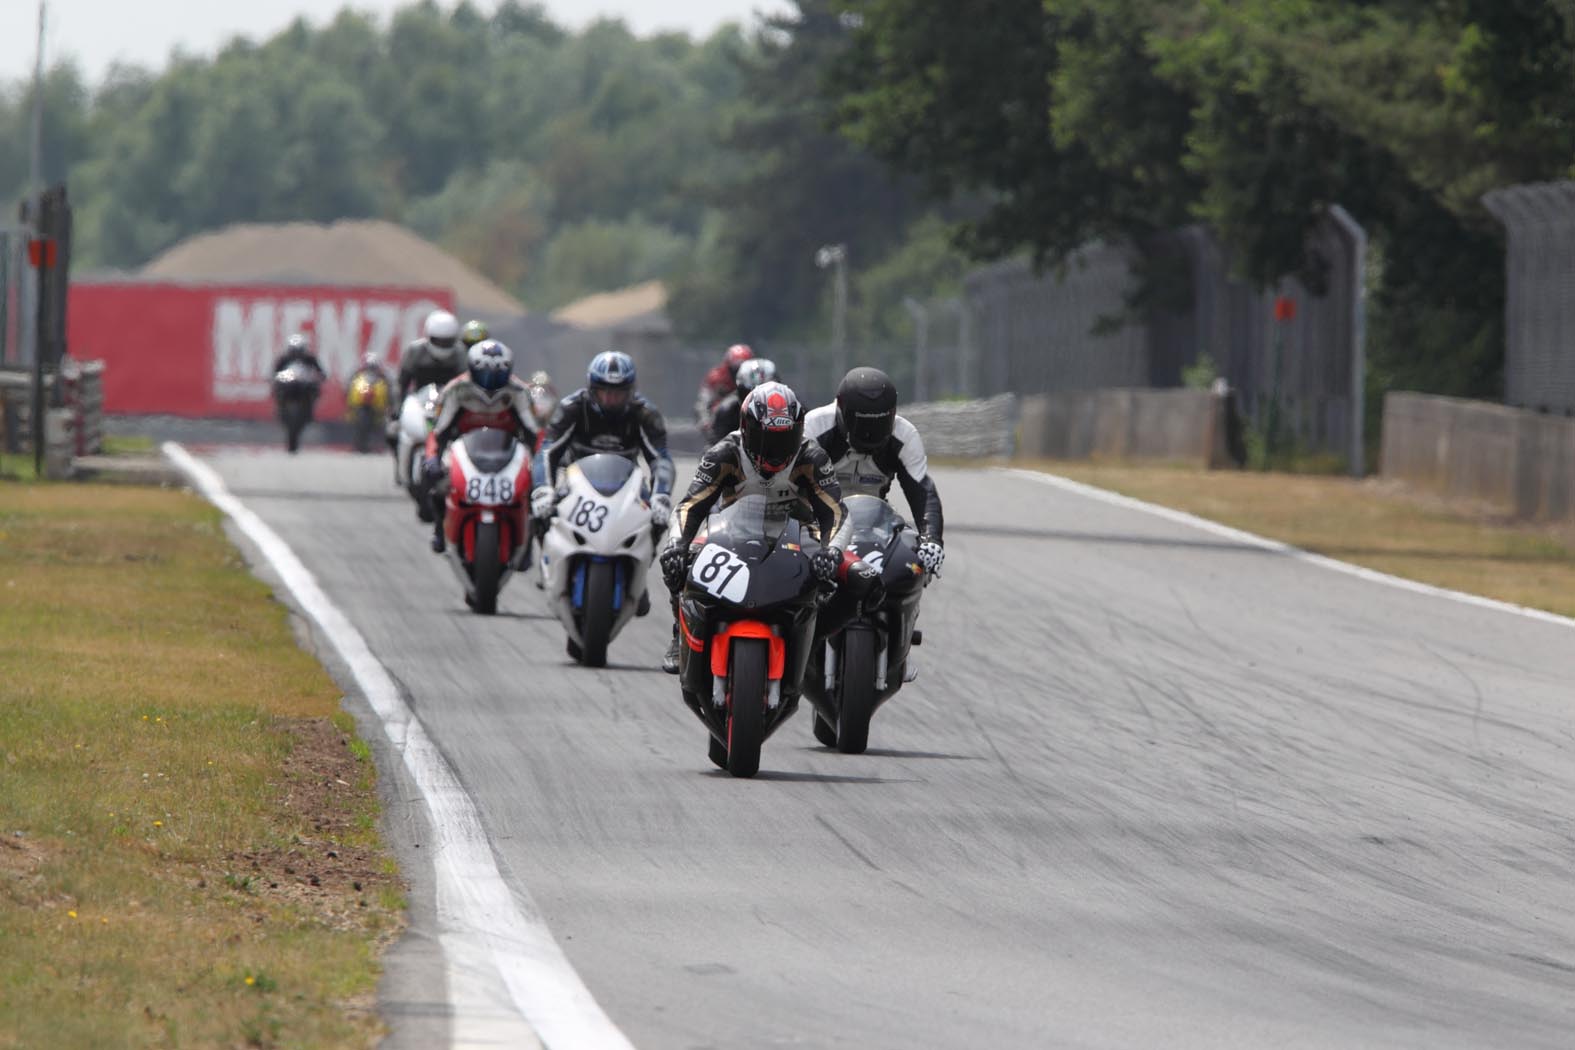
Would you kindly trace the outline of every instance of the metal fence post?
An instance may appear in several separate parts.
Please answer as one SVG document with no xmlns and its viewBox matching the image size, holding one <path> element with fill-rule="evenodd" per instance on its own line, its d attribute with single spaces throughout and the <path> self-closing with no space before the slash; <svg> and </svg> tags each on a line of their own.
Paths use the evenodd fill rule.
<svg viewBox="0 0 1575 1050">
<path fill-rule="evenodd" d="M 1337 204 L 1328 208 L 1330 216 L 1349 244 L 1352 264 L 1351 287 L 1352 304 L 1350 320 L 1351 335 L 1350 450 L 1348 458 L 1348 471 L 1351 476 L 1360 477 L 1365 475 L 1365 396 L 1366 266 L 1368 239 L 1365 231 L 1343 207 Z"/>
</svg>

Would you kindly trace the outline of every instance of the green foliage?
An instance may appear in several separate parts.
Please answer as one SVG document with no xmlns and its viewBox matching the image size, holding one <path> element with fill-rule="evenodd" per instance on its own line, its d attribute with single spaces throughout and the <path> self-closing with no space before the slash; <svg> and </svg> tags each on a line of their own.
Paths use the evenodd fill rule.
<svg viewBox="0 0 1575 1050">
<path fill-rule="evenodd" d="M 1203 220 L 1217 231 L 1246 276 L 1265 287 L 1292 273 L 1317 288 L 1324 280 L 1325 261 L 1305 251 L 1306 233 L 1328 205 L 1341 203 L 1365 225 L 1384 264 L 1374 269 L 1370 361 L 1383 381 L 1450 393 L 1493 397 L 1499 387 L 1503 303 L 1502 234 L 1479 204 L 1483 191 L 1503 184 L 1569 177 L 1575 158 L 1575 6 L 1564 0 L 992 0 L 966 5 L 907 0 L 863 0 L 854 6 L 860 26 L 831 77 L 842 131 L 944 199 L 969 190 L 990 203 L 965 229 L 967 245 L 986 258 L 1028 250 L 1042 263 L 1057 263 L 1090 238 L 1123 239 L 1142 246 L 1146 233 Z"/>
<path fill-rule="evenodd" d="M 733 163 L 699 190 L 721 215 L 711 238 L 676 283 L 670 307 L 677 324 L 688 331 L 755 340 L 781 336 L 823 336 L 831 276 L 814 265 L 817 248 L 829 244 L 845 244 L 851 272 L 863 272 L 903 241 L 909 222 L 923 212 L 910 185 L 831 130 L 832 111 L 822 88 L 828 67 L 847 45 L 852 31 L 842 16 L 844 4 L 824 0 L 800 0 L 796 13 L 768 20 L 749 47 L 735 53 L 743 86 L 740 101 L 728 111 L 721 139 Z"/>
<path fill-rule="evenodd" d="M 408 222 L 512 290 L 542 306 L 608 288 L 604 283 L 665 275 L 693 250 L 711 210 L 692 187 L 696 173 L 726 174 L 730 164 L 713 140 L 717 114 L 739 91 L 741 55 L 752 46 L 731 25 L 698 42 L 680 34 L 638 39 L 619 21 L 599 21 L 574 34 L 555 24 L 539 5 L 506 0 L 491 13 L 464 1 L 453 7 L 428 0 L 401 8 L 386 22 L 346 9 L 322 26 L 300 20 L 263 42 L 236 39 L 211 58 L 178 58 L 159 74 L 117 69 L 94 91 L 67 65 L 54 70 L 46 82 L 46 173 L 69 177 L 77 214 L 77 260 L 83 266 L 135 267 L 188 235 L 239 222 L 379 217 Z M 0 85 L 0 141 L 26 142 L 30 98 L 25 87 Z M 27 151 L 0 150 L 0 193 L 12 201 L 24 191 Z"/>
</svg>

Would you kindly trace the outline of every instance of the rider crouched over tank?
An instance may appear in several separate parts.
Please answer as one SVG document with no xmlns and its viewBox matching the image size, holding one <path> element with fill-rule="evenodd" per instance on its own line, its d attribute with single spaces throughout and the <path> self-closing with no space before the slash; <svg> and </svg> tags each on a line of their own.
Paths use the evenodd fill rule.
<svg viewBox="0 0 1575 1050">
<path fill-rule="evenodd" d="M 586 386 L 566 396 L 559 404 L 546 429 L 533 466 L 532 517 L 544 524 L 554 512 L 559 471 L 575 459 L 600 452 L 643 457 L 651 473 L 651 519 L 654 526 L 665 525 L 672 512 L 672 488 L 676 471 L 667 444 L 666 422 L 658 409 L 636 391 L 636 368 L 630 355 L 611 350 L 597 355 L 588 367 Z M 649 599 L 644 594 L 637 615 L 649 613 Z"/>
<path fill-rule="evenodd" d="M 886 373 L 871 367 L 859 367 L 849 371 L 840 384 L 834 401 L 807 413 L 805 433 L 826 451 L 844 496 L 871 495 L 886 501 L 894 480 L 900 486 L 909 505 L 918 539 L 915 554 L 929 577 L 937 576 L 944 560 L 942 503 L 928 465 L 922 437 L 910 421 L 897 413 L 898 392 Z M 852 610 L 834 607 L 822 614 L 821 635 L 832 632 Z"/>
<path fill-rule="evenodd" d="M 434 518 L 434 529 L 431 544 L 433 551 L 442 554 L 446 547 L 443 528 L 446 475 L 443 457 L 449 445 L 462 434 L 484 427 L 506 430 L 529 448 L 534 448 L 537 439 L 530 408 L 530 388 L 513 374 L 513 353 L 504 343 L 489 339 L 472 346 L 467 353 L 467 371 L 446 384 L 440 393 L 435 422 L 429 435 L 423 468 Z"/>
<path fill-rule="evenodd" d="M 817 443 L 805 436 L 805 412 L 793 391 L 779 382 L 767 382 L 755 388 L 742 405 L 740 426 L 710 447 L 702 456 L 686 496 L 677 508 L 675 533 L 660 557 L 664 581 L 673 597 L 675 619 L 671 644 L 662 662 L 663 671 L 678 673 L 680 641 L 677 622 L 676 599 L 685 582 L 695 539 L 713 507 L 729 505 L 744 496 L 761 495 L 787 513 L 815 526 L 820 545 L 811 558 L 812 569 L 823 582 L 846 581 L 854 592 L 867 597 L 879 584 L 879 574 L 861 562 L 845 563 L 842 549 L 847 545 L 846 511 L 830 459 Z"/>
</svg>

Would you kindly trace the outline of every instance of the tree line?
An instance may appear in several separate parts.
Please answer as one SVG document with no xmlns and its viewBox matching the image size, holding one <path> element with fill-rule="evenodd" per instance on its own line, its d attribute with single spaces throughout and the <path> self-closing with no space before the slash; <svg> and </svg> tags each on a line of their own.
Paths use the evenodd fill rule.
<svg viewBox="0 0 1575 1050">
<path fill-rule="evenodd" d="M 1324 273 L 1305 236 L 1327 205 L 1343 204 L 1371 234 L 1371 384 L 1494 397 L 1502 380 L 1503 234 L 1480 203 L 1491 187 L 1569 176 L 1575 150 L 1575 0 L 976 0 L 798 0 L 786 14 L 696 41 L 679 34 L 639 39 L 615 21 L 568 33 L 535 6 L 507 0 L 492 13 L 428 2 L 401 9 L 386 25 L 347 10 L 322 27 L 300 21 L 263 43 L 236 41 L 212 58 L 178 57 L 164 71 L 118 70 L 92 88 L 68 65 L 48 76 L 46 168 L 71 177 L 83 257 L 90 264 L 133 266 L 187 235 L 231 222 L 378 216 L 399 220 L 444 244 L 537 307 L 655 276 L 671 282 L 674 316 L 686 332 L 744 338 L 818 337 L 828 330 L 829 281 L 812 263 L 820 244 L 847 244 L 853 272 L 853 339 L 904 336 L 903 297 L 948 295 L 977 262 L 1025 253 L 1049 267 L 1092 239 L 1142 244 L 1156 233 L 1198 221 L 1212 227 L 1249 279 L 1265 288 L 1293 273 L 1316 288 Z M 0 93 L 0 138 L 24 142 L 27 90 L 18 83 Z M 25 152 L 0 151 L 0 188 L 21 186 Z"/>
</svg>

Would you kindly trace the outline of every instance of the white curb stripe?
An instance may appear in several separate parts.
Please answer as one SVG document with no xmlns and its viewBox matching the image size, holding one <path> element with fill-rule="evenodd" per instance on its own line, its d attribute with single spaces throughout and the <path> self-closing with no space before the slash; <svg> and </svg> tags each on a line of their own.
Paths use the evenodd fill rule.
<svg viewBox="0 0 1575 1050">
<path fill-rule="evenodd" d="M 1139 511 L 1241 543 L 1277 553 L 1336 572 L 1404 590 L 1515 615 L 1566 628 L 1575 628 L 1575 619 L 1542 610 L 1431 585 L 1366 568 L 1307 551 L 1288 544 L 1224 525 L 1186 512 L 1132 498 L 1056 475 L 1019 468 L 995 468 L 1002 472 L 1112 505 Z"/>
<path fill-rule="evenodd" d="M 208 500 L 230 517 L 261 551 L 295 599 L 329 639 L 348 668 L 427 804 L 431 817 L 438 920 L 454 1016 L 454 1045 L 521 1046 L 541 1042 L 549 1047 L 582 1050 L 633 1050 L 632 1045 L 596 1002 L 558 945 L 525 887 L 510 887 L 500 874 L 476 806 L 357 629 L 320 588 L 314 577 L 278 534 L 228 491 L 217 473 L 172 441 L 162 450 Z"/>
</svg>

